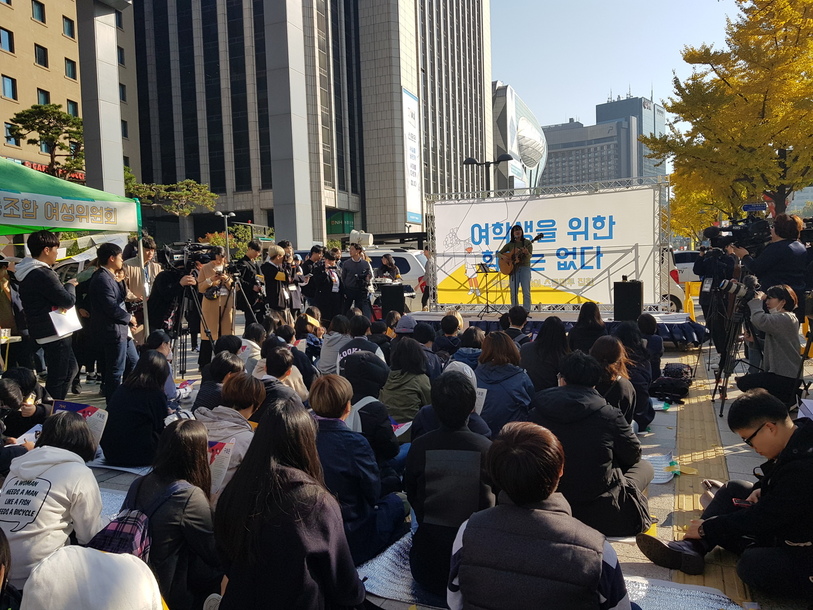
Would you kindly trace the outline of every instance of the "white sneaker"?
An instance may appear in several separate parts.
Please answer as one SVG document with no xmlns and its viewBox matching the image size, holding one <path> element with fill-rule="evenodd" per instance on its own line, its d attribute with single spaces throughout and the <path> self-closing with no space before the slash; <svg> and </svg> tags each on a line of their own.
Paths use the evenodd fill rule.
<svg viewBox="0 0 813 610">
<path fill-rule="evenodd" d="M 203 605 L 202 610 L 218 610 L 222 597 L 221 595 L 214 593 L 208 596 Z"/>
</svg>

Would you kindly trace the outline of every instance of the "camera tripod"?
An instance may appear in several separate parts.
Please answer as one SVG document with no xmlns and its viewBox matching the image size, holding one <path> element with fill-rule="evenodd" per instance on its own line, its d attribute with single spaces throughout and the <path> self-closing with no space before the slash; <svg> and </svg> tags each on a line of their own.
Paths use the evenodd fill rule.
<svg viewBox="0 0 813 610">
<path fill-rule="evenodd" d="M 721 399 L 719 416 L 723 417 L 729 379 L 737 364 L 747 362 L 737 357 L 744 342 L 744 333 L 740 332 L 743 327 L 754 340 L 751 349 L 755 349 L 761 356 L 762 348 L 758 334 L 753 327 L 750 321 L 750 312 L 746 315 L 748 295 L 734 298 L 732 310 L 726 325 L 725 340 L 719 367 L 715 376 L 715 383 L 711 400 L 714 401 L 718 391 Z"/>
</svg>

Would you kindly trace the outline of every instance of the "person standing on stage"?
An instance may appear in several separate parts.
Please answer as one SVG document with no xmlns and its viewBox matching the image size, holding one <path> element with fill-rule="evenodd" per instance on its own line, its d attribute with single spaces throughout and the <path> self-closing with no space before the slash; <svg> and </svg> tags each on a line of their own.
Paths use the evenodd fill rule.
<svg viewBox="0 0 813 610">
<path fill-rule="evenodd" d="M 518 292 L 521 286 L 523 296 L 523 306 L 526 311 L 530 311 L 531 305 L 531 291 L 530 287 L 531 271 L 531 256 L 533 248 L 531 240 L 525 238 L 523 230 L 519 223 L 511 228 L 511 240 L 498 251 L 500 255 L 509 253 L 514 261 L 514 268 L 510 278 L 511 306 L 519 306 Z"/>
</svg>

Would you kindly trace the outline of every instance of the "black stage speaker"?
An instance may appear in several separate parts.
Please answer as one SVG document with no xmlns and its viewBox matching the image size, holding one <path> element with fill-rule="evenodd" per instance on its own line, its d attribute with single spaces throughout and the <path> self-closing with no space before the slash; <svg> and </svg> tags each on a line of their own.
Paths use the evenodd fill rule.
<svg viewBox="0 0 813 610">
<path fill-rule="evenodd" d="M 614 282 L 613 291 L 614 317 L 614 321 L 637 321 L 638 317 L 643 313 L 643 282 L 636 280 L 628 281 Z"/>
<path fill-rule="evenodd" d="M 381 297 L 381 304 L 382 316 L 386 317 L 386 314 L 390 311 L 397 311 L 403 315 L 405 312 L 405 303 L 404 284 L 388 285 L 384 284 L 379 286 Z"/>
</svg>

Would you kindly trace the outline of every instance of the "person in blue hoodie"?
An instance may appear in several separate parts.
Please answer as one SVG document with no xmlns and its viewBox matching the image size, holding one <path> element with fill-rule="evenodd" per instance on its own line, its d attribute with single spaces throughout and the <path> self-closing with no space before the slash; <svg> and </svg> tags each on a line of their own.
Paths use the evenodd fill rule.
<svg viewBox="0 0 813 610">
<path fill-rule="evenodd" d="M 460 341 L 460 345 L 452 357 L 452 361 L 458 361 L 468 365 L 475 371 L 478 365 L 478 360 L 482 350 L 482 344 L 485 337 L 484 331 L 478 327 L 471 326 L 462 333 Z"/>
<path fill-rule="evenodd" d="M 460 323 L 455 315 L 449 314 L 442 318 L 440 322 L 441 330 L 437 335 L 433 343 L 433 350 L 435 353 L 444 352 L 450 357 L 454 355 L 461 345 L 461 339 L 459 335 L 459 331 Z"/>
<path fill-rule="evenodd" d="M 481 415 L 491 429 L 493 436 L 497 435 L 505 424 L 511 421 L 526 421 L 530 404 L 535 392 L 533 384 L 525 371 L 519 366 L 520 358 L 518 347 L 507 333 L 500 331 L 489 333 L 485 338 L 479 360 L 479 365 L 475 372 L 479 388 L 488 390 Z"/>
</svg>

